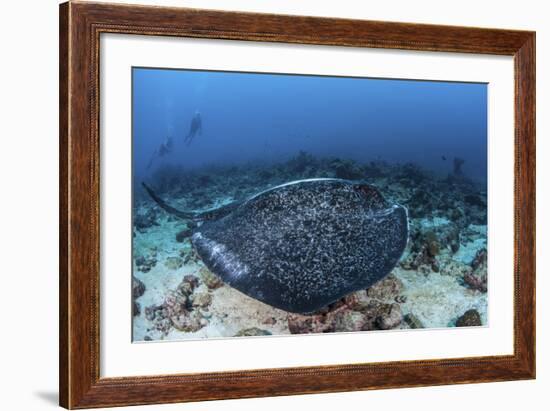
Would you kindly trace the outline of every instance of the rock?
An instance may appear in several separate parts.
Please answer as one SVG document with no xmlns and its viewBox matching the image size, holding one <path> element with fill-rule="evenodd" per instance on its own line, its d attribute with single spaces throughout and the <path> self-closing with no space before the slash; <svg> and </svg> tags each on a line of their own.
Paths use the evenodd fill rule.
<svg viewBox="0 0 550 411">
<path fill-rule="evenodd" d="M 132 276 L 132 293 L 133 299 L 139 298 L 139 297 L 143 295 L 146 289 L 145 284 L 137 278 L 134 276 Z"/>
<path fill-rule="evenodd" d="M 472 271 L 471 267 L 458 261 L 451 259 L 447 263 L 443 265 L 440 271 L 442 275 L 452 276 L 454 277 L 461 278 L 471 273 Z"/>
<path fill-rule="evenodd" d="M 209 289 L 216 289 L 223 285 L 223 281 L 209 270 L 205 267 L 204 267 L 200 269 L 199 273 L 203 281 Z"/>
<path fill-rule="evenodd" d="M 473 274 L 468 274 L 464 275 L 464 282 L 469 288 L 480 291 L 481 292 L 487 292 L 487 276 L 478 276 L 472 273 Z"/>
<path fill-rule="evenodd" d="M 415 251 L 411 250 L 407 257 L 399 263 L 401 267 L 407 270 L 411 270 L 420 271 L 428 273 L 431 271 L 432 266 L 434 262 L 434 258 L 429 255 L 427 248 L 423 245 L 419 251 Z"/>
<path fill-rule="evenodd" d="M 172 322 L 174 327 L 180 331 L 189 332 L 195 332 L 204 327 L 205 323 L 203 319 L 198 312 L 188 312 L 184 311 L 177 315 L 175 315 L 170 318 Z"/>
<path fill-rule="evenodd" d="M 400 262 L 400 266 L 405 269 L 427 273 L 432 272 L 440 272 L 444 262 L 448 257 L 448 249 L 454 254 L 459 249 L 460 245 L 459 230 L 457 226 L 445 218 L 438 218 L 429 229 L 425 229 L 422 222 L 413 223 L 411 227 L 410 242 L 410 250 L 408 255 Z"/>
<path fill-rule="evenodd" d="M 132 310 L 133 316 L 139 316 L 141 312 L 141 308 L 139 303 L 135 301 L 133 301 L 133 306 Z"/>
<path fill-rule="evenodd" d="M 402 318 L 401 310 L 399 304 L 381 302 L 366 295 L 366 291 L 362 292 L 358 292 L 346 297 L 337 304 L 334 304 L 330 309 L 326 309 L 311 315 L 289 314 L 288 319 L 289 330 L 293 334 L 320 333 L 332 332 L 363 331 L 381 329 L 389 329 L 397 327 L 401 324 Z"/>
<path fill-rule="evenodd" d="M 362 311 L 368 308 L 370 303 L 372 302 L 372 298 L 367 295 L 367 290 L 361 290 L 348 295 L 348 296 L 344 297 L 344 301 L 347 306 L 352 310 L 357 311 Z"/>
<path fill-rule="evenodd" d="M 288 319 L 289 331 L 294 334 L 337 332 L 360 331 L 396 328 L 402 320 L 400 305 L 395 303 L 395 299 L 400 299 L 403 288 L 402 282 L 392 274 L 390 274 L 370 288 L 352 293 L 319 311 L 310 315 L 289 314 Z"/>
<path fill-rule="evenodd" d="M 477 290 L 481 292 L 487 292 L 487 253 L 486 249 L 480 249 L 477 253 L 473 260 L 471 265 L 472 271 L 464 274 L 463 279 L 465 284 L 469 287 L 473 289 Z"/>
<path fill-rule="evenodd" d="M 177 291 L 182 295 L 188 296 L 192 294 L 194 290 L 198 285 L 199 284 L 199 280 L 196 276 L 192 275 L 186 275 L 178 286 Z"/>
<path fill-rule="evenodd" d="M 424 234 L 424 239 L 428 253 L 431 257 L 435 257 L 439 254 L 440 250 L 440 247 L 437 236 L 434 232 L 430 230 L 425 233 Z"/>
<path fill-rule="evenodd" d="M 145 308 L 145 316 L 147 320 L 152 321 L 156 318 L 157 312 L 161 307 L 162 306 L 152 305 Z"/>
<path fill-rule="evenodd" d="M 421 218 L 432 214 L 437 207 L 437 201 L 436 197 L 432 194 L 425 190 L 418 189 L 414 191 L 412 195 L 406 202 L 409 212 L 409 216 L 413 218 Z"/>
<path fill-rule="evenodd" d="M 235 336 L 235 337 L 246 336 L 262 336 L 271 335 L 273 334 L 269 331 L 260 329 L 256 327 L 252 327 L 252 328 L 243 329 L 238 332 Z"/>
<path fill-rule="evenodd" d="M 197 293 L 192 295 L 191 301 L 193 306 L 202 308 L 206 307 L 210 305 L 212 301 L 212 297 L 209 293 L 203 292 L 201 293 Z"/>
<path fill-rule="evenodd" d="M 166 267 L 171 270 L 176 270 L 182 267 L 183 265 L 183 261 L 181 258 L 177 257 L 168 257 L 165 261 L 164 263 L 165 267 Z"/>
<path fill-rule="evenodd" d="M 487 251 L 485 248 L 478 250 L 471 264 L 472 268 L 474 271 L 481 267 L 482 266 L 486 266 L 487 264 Z"/>
<path fill-rule="evenodd" d="M 404 186 L 411 187 L 418 187 L 430 177 L 420 166 L 412 163 L 407 163 L 402 165 L 398 171 L 397 177 Z"/>
<path fill-rule="evenodd" d="M 320 333 L 333 331 L 332 316 L 325 314 L 301 315 L 299 314 L 289 313 L 287 321 L 290 333 L 293 334 L 299 334 Z"/>
<path fill-rule="evenodd" d="M 153 209 L 149 209 L 144 213 L 136 213 L 134 216 L 134 225 L 137 230 L 142 233 L 152 226 L 158 226 L 157 217 L 157 212 Z"/>
<path fill-rule="evenodd" d="M 152 305 L 145 308 L 145 318 L 152 323 L 153 328 L 158 331 L 165 335 L 169 332 L 172 326 L 172 322 L 168 316 L 169 310 L 163 305 Z"/>
<path fill-rule="evenodd" d="M 150 336 L 146 335 L 144 337 L 144 341 L 152 341 L 152 338 Z"/>
<path fill-rule="evenodd" d="M 347 310 L 341 310 L 335 314 L 333 319 L 334 323 L 331 327 L 331 330 L 335 332 L 340 332 L 359 331 L 364 329 L 365 323 L 365 316 L 362 312 Z"/>
<path fill-rule="evenodd" d="M 191 295 L 199 283 L 198 277 L 191 275 L 186 275 L 175 291 L 171 291 L 166 294 L 163 305 L 153 305 L 145 308 L 145 317 L 153 323 L 153 327 L 165 335 L 167 335 L 172 327 L 185 332 L 195 332 L 209 323 L 202 314 L 200 310 L 195 308 L 203 307 L 206 303 L 210 296 L 205 292 L 206 297 L 200 294 Z"/>
<path fill-rule="evenodd" d="M 399 305 L 395 303 L 393 304 L 387 304 L 380 308 L 375 324 L 378 328 L 383 330 L 387 330 L 395 328 L 400 325 L 403 319 L 401 309 Z"/>
<path fill-rule="evenodd" d="M 457 222 L 463 218 L 464 218 L 464 214 L 460 208 L 456 207 L 449 210 L 449 217 L 453 222 Z"/>
<path fill-rule="evenodd" d="M 137 257 L 136 256 L 135 263 L 136 265 L 138 270 L 145 273 L 150 271 L 157 263 L 157 261 L 156 256 L 153 255 L 146 257 L 142 255 Z"/>
<path fill-rule="evenodd" d="M 182 242 L 186 239 L 192 236 L 192 230 L 188 228 L 185 228 L 177 233 L 176 236 L 176 241 L 181 243 Z"/>
<path fill-rule="evenodd" d="M 162 306 L 166 311 L 166 316 L 171 317 L 175 315 L 179 315 L 180 313 L 188 311 L 189 305 L 189 300 L 188 296 L 177 292 L 170 291 L 166 294 L 164 303 Z"/>
<path fill-rule="evenodd" d="M 467 311 L 462 315 L 462 316 L 457 319 L 456 324 L 457 327 L 466 327 L 481 326 L 481 318 L 479 312 L 475 309 L 471 309 Z"/>
<path fill-rule="evenodd" d="M 404 322 L 412 329 L 425 328 L 421 321 L 413 314 L 409 313 L 410 314 L 406 314 L 403 318 Z"/>
<path fill-rule="evenodd" d="M 460 243 L 458 242 L 452 242 L 451 244 L 450 242 L 450 247 L 453 253 L 459 252 L 458 251 L 460 247 Z"/>
<path fill-rule="evenodd" d="M 403 283 L 396 277 L 392 274 L 390 274 L 366 290 L 367 296 L 373 298 L 383 301 L 388 301 L 393 300 L 401 294 L 403 289 Z"/>
</svg>

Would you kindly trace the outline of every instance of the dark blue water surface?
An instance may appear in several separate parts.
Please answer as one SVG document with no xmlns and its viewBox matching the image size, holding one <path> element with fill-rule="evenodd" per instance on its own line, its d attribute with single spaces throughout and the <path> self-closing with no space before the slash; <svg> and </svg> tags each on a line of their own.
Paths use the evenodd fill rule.
<svg viewBox="0 0 550 411">
<path fill-rule="evenodd" d="M 302 150 L 320 157 L 328 156 L 353 159 L 361 162 L 380 160 L 390 163 L 414 163 L 444 176 L 452 171 L 454 156 L 465 160 L 463 170 L 465 175 L 475 180 L 486 181 L 487 167 L 487 85 L 479 83 L 442 82 L 228 72 L 133 68 L 133 165 L 135 178 L 147 178 L 156 168 L 169 164 L 192 168 L 215 164 L 233 164 L 286 161 Z M 183 141 L 189 130 L 191 120 L 196 110 L 201 112 L 203 131 L 187 147 Z M 173 152 L 154 162 L 151 168 L 147 169 L 151 155 L 169 135 L 174 141 Z"/>
</svg>

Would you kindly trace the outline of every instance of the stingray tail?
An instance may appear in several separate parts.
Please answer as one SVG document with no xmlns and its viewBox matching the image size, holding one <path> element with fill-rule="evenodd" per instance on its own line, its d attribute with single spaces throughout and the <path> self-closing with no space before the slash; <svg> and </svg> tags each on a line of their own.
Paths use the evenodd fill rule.
<svg viewBox="0 0 550 411">
<path fill-rule="evenodd" d="M 187 211 L 182 211 L 175 208 L 169 205 L 163 200 L 148 186 L 142 181 L 142 185 L 145 189 L 151 198 L 164 210 L 168 213 L 182 219 L 188 220 L 197 218 L 198 216 L 196 213 Z"/>
</svg>

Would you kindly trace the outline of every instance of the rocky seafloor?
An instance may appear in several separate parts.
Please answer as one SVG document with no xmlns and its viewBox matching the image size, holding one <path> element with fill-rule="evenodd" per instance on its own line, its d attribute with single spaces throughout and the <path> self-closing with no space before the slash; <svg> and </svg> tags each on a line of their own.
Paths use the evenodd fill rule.
<svg viewBox="0 0 550 411">
<path fill-rule="evenodd" d="M 194 222 L 180 220 L 166 214 L 145 195 L 136 190 L 134 207 L 133 304 L 133 341 L 146 341 L 338 332 L 471 326 L 481 326 L 487 324 L 487 186 L 468 179 L 462 171 L 463 161 L 458 158 L 450 163 L 448 176 L 437 176 L 413 164 L 389 164 L 379 161 L 362 163 L 334 158 L 317 158 L 301 151 L 289 161 L 271 165 L 250 164 L 230 167 L 210 167 L 192 171 L 170 166 L 160 167 L 150 179 L 150 183 L 165 200 L 175 207 L 188 210 L 205 210 L 247 197 L 262 190 L 293 180 L 308 178 L 331 177 L 365 181 L 378 187 L 388 200 L 406 206 L 409 213 L 410 232 L 408 245 L 402 257 L 390 275 L 368 289 L 355 292 L 311 315 L 292 314 L 272 307 L 247 296 L 225 284 L 205 267 L 189 242 Z"/>
</svg>

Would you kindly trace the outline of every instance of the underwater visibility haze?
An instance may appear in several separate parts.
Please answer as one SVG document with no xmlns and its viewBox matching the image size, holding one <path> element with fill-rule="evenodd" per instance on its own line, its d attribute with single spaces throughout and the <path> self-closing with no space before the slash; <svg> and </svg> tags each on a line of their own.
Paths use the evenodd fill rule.
<svg viewBox="0 0 550 411">
<path fill-rule="evenodd" d="M 132 77 L 133 257 L 133 341 L 139 341 L 467 326 L 479 326 L 487 324 L 487 84 L 471 83 L 142 68 L 134 68 Z"/>
</svg>

